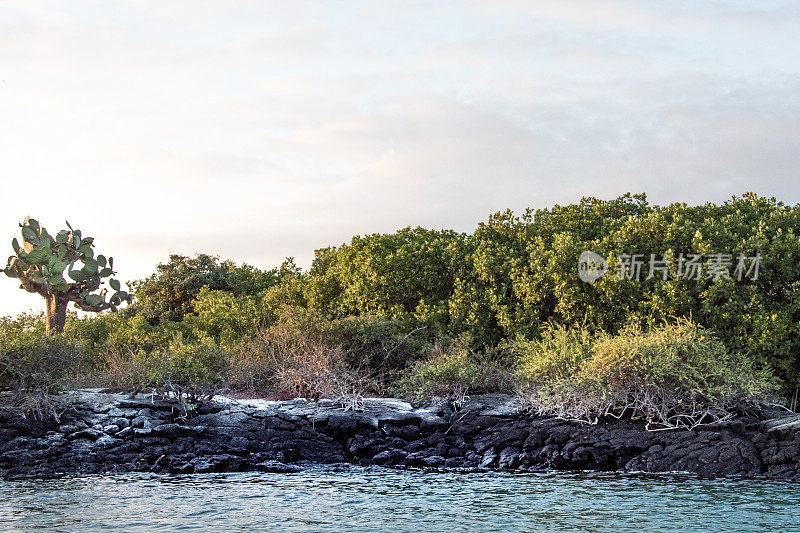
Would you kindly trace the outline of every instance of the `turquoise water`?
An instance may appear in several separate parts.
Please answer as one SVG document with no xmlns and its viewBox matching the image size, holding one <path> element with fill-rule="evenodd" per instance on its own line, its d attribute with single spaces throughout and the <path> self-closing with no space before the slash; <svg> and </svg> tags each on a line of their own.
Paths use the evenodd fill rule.
<svg viewBox="0 0 800 533">
<path fill-rule="evenodd" d="M 118 475 L 39 481 L 0 481 L 0 528 L 14 530 L 116 531 L 239 530 L 324 531 L 503 531 L 514 530 L 537 531 L 729 531 L 800 530 L 800 484 L 764 481 L 710 480 L 678 476 L 646 476 L 607 474 L 575 474 L 433 473 L 357 467 L 317 467 L 295 474 L 244 473 L 182 476 Z"/>
</svg>

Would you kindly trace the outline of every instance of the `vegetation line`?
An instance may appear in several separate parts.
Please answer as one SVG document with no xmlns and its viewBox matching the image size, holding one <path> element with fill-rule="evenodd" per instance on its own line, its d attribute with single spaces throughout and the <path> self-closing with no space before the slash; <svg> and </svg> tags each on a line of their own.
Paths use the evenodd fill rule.
<svg viewBox="0 0 800 533">
<path fill-rule="evenodd" d="M 87 385 L 174 394 L 190 407 L 218 391 L 275 398 L 336 396 L 357 398 L 367 395 L 397 395 L 420 402 L 435 396 L 457 399 L 476 392 L 511 392 L 534 412 L 585 421 L 607 416 L 642 418 L 653 429 L 683 427 L 729 418 L 754 403 L 779 401 L 796 408 L 800 368 L 800 208 L 749 193 L 721 204 L 653 206 L 641 195 L 627 195 L 608 201 L 588 197 L 575 204 L 515 214 L 508 211 L 494 214 L 471 234 L 418 228 L 354 237 L 349 243 L 319 250 L 309 270 L 300 270 L 291 259 L 267 271 L 201 254 L 191 257 L 171 255 L 152 276 L 130 283 L 130 295 L 113 277 L 113 260 L 95 252 L 95 242 L 69 227 L 52 235 L 33 218 L 22 223 L 22 245 L 15 238 L 6 272 L 26 289 L 58 301 L 47 315 L 24 315 L 0 319 L 0 384 L 13 408 L 25 409 L 61 388 Z M 618 274 L 621 258 L 633 256 L 666 258 L 662 274 L 638 279 Z M 723 275 L 713 257 L 760 257 L 758 276 Z M 605 275 L 584 282 L 578 268 L 579 257 L 588 250 L 607 263 Z M 679 254 L 703 257 L 694 276 L 680 275 Z M 68 301 L 85 310 L 108 311 L 84 318 L 65 310 Z"/>
</svg>

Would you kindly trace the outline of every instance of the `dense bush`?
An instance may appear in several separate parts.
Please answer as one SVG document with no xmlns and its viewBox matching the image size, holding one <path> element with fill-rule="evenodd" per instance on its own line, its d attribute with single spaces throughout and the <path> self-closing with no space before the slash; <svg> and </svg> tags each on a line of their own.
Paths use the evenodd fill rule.
<svg viewBox="0 0 800 533">
<path fill-rule="evenodd" d="M 230 362 L 227 354 L 212 338 L 205 338 L 193 343 L 185 343 L 178 340 L 171 343 L 166 350 L 153 352 L 156 356 L 160 356 L 160 367 L 165 376 L 158 379 L 157 384 L 172 392 L 178 397 L 189 397 L 191 402 L 202 397 L 211 397 L 225 380 Z"/>
<path fill-rule="evenodd" d="M 344 245 L 318 250 L 309 271 L 302 271 L 290 259 L 278 268 L 263 270 L 201 254 L 194 257 L 173 255 L 151 276 L 133 284 L 136 302 L 123 313 L 86 318 L 70 315 L 60 341 L 75 347 L 86 384 L 97 382 L 122 387 L 177 388 L 192 396 L 227 387 L 259 393 L 326 395 L 344 387 L 381 395 L 394 391 L 410 396 L 452 395 L 455 391 L 508 390 L 511 371 L 547 405 L 548 394 L 585 418 L 602 406 L 614 414 L 632 400 L 627 395 L 651 382 L 668 389 L 682 380 L 703 394 L 662 398 L 667 414 L 646 414 L 664 422 L 692 401 L 723 406 L 735 398 L 752 399 L 767 392 L 765 373 L 772 369 L 781 380 L 783 395 L 795 393 L 800 381 L 800 208 L 750 194 L 721 204 L 652 206 L 643 195 L 627 195 L 608 201 L 585 197 L 577 204 L 527 211 L 518 217 L 509 211 L 494 214 L 472 234 L 407 228 L 392 234 L 359 235 Z M 762 256 L 758 279 L 717 278 L 679 279 L 672 264 L 669 276 L 636 281 L 614 277 L 615 257 L 620 253 L 665 254 L 717 252 Z M 591 284 L 578 279 L 578 255 L 590 249 L 609 259 L 609 274 Z M 40 317 L 4 321 L 5 336 L 34 339 L 42 323 Z M 679 330 L 658 329 L 665 320 L 692 319 L 700 328 L 681 323 Z M 752 390 L 735 380 L 748 372 L 754 375 Z M 626 358 L 653 362 L 652 369 L 634 365 Z M 652 359 L 659 352 L 685 355 L 664 360 Z M 691 371 L 711 381 L 698 386 Z M 723 361 L 736 375 L 720 374 Z M 679 347 L 696 342 L 695 352 Z"/>
<path fill-rule="evenodd" d="M 103 314 L 97 317 L 81 318 L 73 315 L 68 318 L 64 335 L 83 346 L 90 367 L 101 367 L 108 351 L 139 351 L 150 352 L 157 349 L 166 349 L 172 340 L 178 337 L 189 339 L 199 338 L 186 322 L 167 322 L 161 325 L 152 325 L 141 315 L 126 317 L 114 314 Z"/>
<path fill-rule="evenodd" d="M 7 390 L 55 392 L 68 380 L 74 380 L 82 360 L 82 354 L 79 346 L 62 337 L 45 335 L 44 317 L 40 315 L 22 315 L 16 319 L 0 318 L 0 388 Z"/>
<path fill-rule="evenodd" d="M 420 356 L 422 345 L 468 333 L 479 351 L 516 338 L 537 339 L 552 323 L 615 334 L 630 325 L 646 328 L 672 317 L 689 318 L 715 332 L 729 350 L 751 355 L 759 365 L 769 365 L 782 379 L 785 392 L 791 393 L 800 382 L 800 206 L 787 206 L 775 200 L 748 194 L 721 204 L 652 206 L 643 195 L 627 195 L 608 201 L 586 197 L 576 204 L 527 211 L 518 217 L 509 211 L 494 214 L 471 235 L 409 227 L 392 234 L 360 235 L 342 246 L 318 250 L 310 271 L 302 272 L 290 262 L 270 271 L 239 267 L 203 255 L 192 260 L 176 255 L 152 277 L 138 284 L 136 308 L 152 323 L 197 315 L 191 327 L 229 343 L 275 321 L 277 307 L 288 305 L 311 309 L 332 319 L 352 320 L 351 337 L 371 337 L 379 320 L 403 335 L 424 326 L 393 353 L 399 364 L 409 364 Z M 674 263 L 666 280 L 656 276 L 638 281 L 614 277 L 616 256 L 625 253 L 674 257 L 681 253 L 762 255 L 758 280 L 708 276 L 708 260 L 700 279 L 679 279 Z M 610 274 L 593 283 L 582 282 L 577 275 L 577 258 L 583 250 L 592 250 L 609 259 Z M 371 367 L 379 358 L 376 342 L 364 338 Z M 359 318 L 366 317 L 364 333 L 356 332 Z"/>
<path fill-rule="evenodd" d="M 259 329 L 274 321 L 273 313 L 263 305 L 263 300 L 256 296 L 246 295 L 237 296 L 233 293 L 217 290 L 210 290 L 204 286 L 193 301 L 194 312 L 183 320 L 195 334 L 213 336 L 225 344 L 230 344 L 252 335 Z"/>
<path fill-rule="evenodd" d="M 517 374 L 522 378 L 524 383 L 537 386 L 546 386 L 562 380 L 570 378 L 578 373 L 584 363 L 591 355 L 591 351 L 595 336 L 584 328 L 568 328 L 562 325 L 551 325 L 544 330 L 540 339 L 529 341 L 520 335 L 512 342 L 504 343 L 503 347 L 517 358 Z"/>
<path fill-rule="evenodd" d="M 14 319 L 0 318 L 0 391 L 12 391 L 5 406 L 20 410 L 24 414 L 32 414 L 38 416 L 57 414 L 56 410 L 57 404 L 49 400 L 49 395 L 57 392 L 75 383 L 80 372 L 83 359 L 81 347 L 61 336 L 50 336 L 45 333 L 45 319 L 43 315 L 30 315 L 24 314 Z"/>
<path fill-rule="evenodd" d="M 434 340 L 443 341 L 444 337 L 431 335 L 427 328 L 409 326 L 403 321 L 382 318 L 374 315 L 363 315 L 331 320 L 326 327 L 324 333 L 328 342 L 341 348 L 349 367 L 372 373 L 379 372 L 393 372 L 402 370 L 412 363 L 426 356 L 433 344 Z"/>
<path fill-rule="evenodd" d="M 162 395 L 193 403 L 213 396 L 229 378 L 230 356 L 211 338 L 203 338 L 196 342 L 187 343 L 178 337 L 170 342 L 167 347 L 146 351 L 142 349 L 134 350 L 113 350 L 107 355 L 105 371 L 99 376 L 106 381 L 106 385 L 123 390 L 151 390 Z"/>
<path fill-rule="evenodd" d="M 468 336 L 463 336 L 448 346 L 436 345 L 426 359 L 414 363 L 402 376 L 392 390 L 396 394 L 419 401 L 435 398 L 458 400 L 470 393 L 495 392 L 510 392 L 512 388 L 512 377 L 508 366 L 504 364 L 496 352 L 478 353 L 471 349 Z"/>
<path fill-rule="evenodd" d="M 643 195 L 622 197 L 610 202 L 587 197 L 577 204 L 527 212 L 519 218 L 505 212 L 494 216 L 472 236 L 474 266 L 469 277 L 459 282 L 450 307 L 471 325 L 475 337 L 489 344 L 519 335 L 532 339 L 540 336 L 544 325 L 554 322 L 574 328 L 581 325 L 592 331 L 618 332 L 630 324 L 644 328 L 673 317 L 689 318 L 717 333 L 728 350 L 745 352 L 762 364 L 768 364 L 783 378 L 787 392 L 800 384 L 800 293 L 797 286 L 800 272 L 800 206 L 786 206 L 776 201 L 749 194 L 720 205 L 689 206 L 678 203 L 663 207 L 649 205 Z M 675 265 L 670 266 L 670 275 L 666 281 L 659 276 L 638 281 L 614 277 L 615 257 L 625 252 L 674 256 L 680 253 L 762 255 L 758 279 L 707 278 L 708 262 L 700 279 L 678 279 Z M 577 259 L 582 250 L 592 250 L 609 259 L 610 274 L 593 283 L 584 283 L 577 275 Z"/>
<path fill-rule="evenodd" d="M 255 295 L 275 285 L 280 279 L 279 270 L 262 271 L 246 264 L 239 267 L 228 261 L 220 263 L 217 257 L 201 254 L 191 257 L 171 254 L 168 262 L 157 264 L 156 273 L 147 278 L 133 283 L 136 304 L 129 309 L 128 314 L 140 314 L 151 324 L 155 325 L 169 321 L 179 321 L 194 310 L 194 300 L 204 287 L 208 290 L 229 292 L 236 296 L 243 295 Z"/>
<path fill-rule="evenodd" d="M 568 331 L 562 328 L 549 330 L 542 341 L 515 344 L 521 358 L 518 372 L 532 406 L 542 412 L 568 418 L 591 420 L 608 415 L 619 417 L 628 415 L 646 420 L 650 428 L 692 427 L 698 424 L 730 417 L 743 406 L 770 399 L 776 390 L 776 382 L 768 370 L 757 368 L 750 356 L 728 351 L 724 344 L 703 328 L 688 321 L 679 321 L 674 324 L 666 324 L 644 331 L 631 325 L 617 335 L 600 334 L 593 339 L 585 332 Z"/>
<path fill-rule="evenodd" d="M 232 351 L 232 369 L 229 385 L 236 390 L 261 393 L 269 393 L 280 398 L 304 397 L 311 398 L 327 397 L 336 398 L 377 391 L 368 373 L 348 366 L 343 350 L 327 333 L 331 322 L 313 313 L 286 307 L 280 310 L 278 319 L 271 327 L 258 330 L 256 334 L 239 343 Z"/>
<path fill-rule="evenodd" d="M 445 230 L 437 231 L 420 228 L 405 228 L 393 234 L 378 234 L 354 237 L 349 244 L 317 251 L 316 258 L 306 278 L 304 292 L 308 304 L 338 317 L 365 315 L 373 315 L 400 321 L 410 325 L 426 325 L 437 334 L 451 330 L 449 302 L 456 279 L 464 276 L 469 269 L 467 235 Z"/>
<path fill-rule="evenodd" d="M 295 294 L 302 293 L 302 303 L 334 316 L 369 314 L 402 321 L 407 329 L 426 325 L 431 335 L 453 337 L 468 331 L 479 350 L 520 336 L 536 340 L 549 325 L 582 326 L 593 332 L 617 333 L 629 325 L 647 328 L 672 317 L 689 318 L 713 331 L 729 350 L 749 354 L 761 365 L 768 365 L 783 379 L 784 391 L 791 394 L 800 383 L 800 208 L 749 193 L 721 204 L 652 206 L 643 195 L 627 195 L 608 201 L 586 197 L 576 204 L 528 211 L 517 217 L 509 211 L 494 214 L 471 235 L 406 228 L 394 234 L 357 237 L 345 246 L 320 251 L 309 272 L 295 282 Z M 705 255 L 700 279 L 680 279 L 674 262 L 665 281 L 658 275 L 646 280 L 648 264 L 640 281 L 615 277 L 616 257 L 624 253 L 673 257 L 681 253 Z M 738 254 L 762 256 L 758 279 L 709 276 L 709 254 L 730 253 L 734 262 Z M 577 274 L 578 257 L 583 250 L 593 250 L 609 260 L 609 274 L 592 284 L 581 281 Z"/>
</svg>

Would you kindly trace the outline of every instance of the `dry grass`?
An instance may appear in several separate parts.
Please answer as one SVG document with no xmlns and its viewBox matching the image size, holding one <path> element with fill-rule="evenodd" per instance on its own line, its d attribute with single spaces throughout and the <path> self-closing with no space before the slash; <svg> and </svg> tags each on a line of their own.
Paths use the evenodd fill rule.
<svg viewBox="0 0 800 533">
<path fill-rule="evenodd" d="M 371 387 L 369 379 L 347 368 L 343 351 L 340 347 L 326 345 L 321 333 L 313 330 L 302 330 L 279 323 L 271 328 L 261 330 L 252 338 L 237 345 L 231 352 L 231 368 L 227 386 L 234 390 L 262 393 L 268 392 L 280 398 L 301 397 L 313 399 L 326 398 L 351 400 L 360 396 Z"/>
</svg>

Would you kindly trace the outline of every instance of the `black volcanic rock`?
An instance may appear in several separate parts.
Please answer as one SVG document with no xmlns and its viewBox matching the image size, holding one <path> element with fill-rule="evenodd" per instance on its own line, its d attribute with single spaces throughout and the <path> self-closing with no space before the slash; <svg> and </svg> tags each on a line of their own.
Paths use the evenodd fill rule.
<svg viewBox="0 0 800 533">
<path fill-rule="evenodd" d="M 457 410 L 445 403 L 418 410 L 397 399 L 366 399 L 361 411 L 346 410 L 331 400 L 269 402 L 261 400 L 234 401 L 222 398 L 187 414 L 179 405 L 139 395 L 135 399 L 92 391 L 70 392 L 72 408 L 58 420 L 31 420 L 0 409 L 0 477 L 46 477 L 63 475 L 139 471 L 185 473 L 241 471 L 294 472 L 299 468 L 292 463 L 348 463 L 407 467 L 476 469 L 480 467 L 516 470 L 587 470 L 659 472 L 683 471 L 712 476 L 742 476 L 800 480 L 800 416 L 778 411 L 767 411 L 728 422 L 686 430 L 649 432 L 639 423 L 613 419 L 593 425 L 544 417 L 534 417 L 519 411 L 512 396 L 490 395 L 472 397 Z"/>
</svg>

